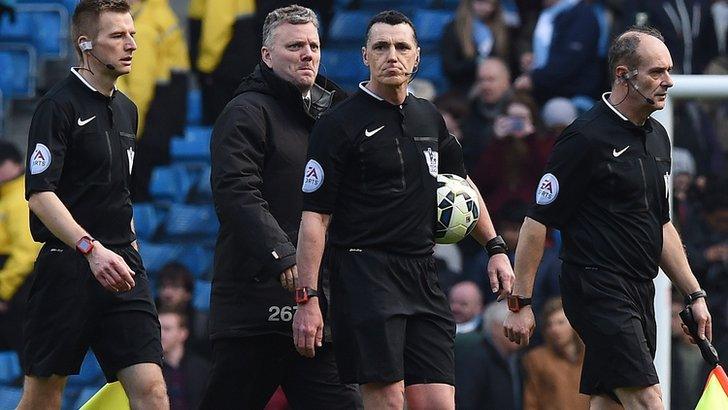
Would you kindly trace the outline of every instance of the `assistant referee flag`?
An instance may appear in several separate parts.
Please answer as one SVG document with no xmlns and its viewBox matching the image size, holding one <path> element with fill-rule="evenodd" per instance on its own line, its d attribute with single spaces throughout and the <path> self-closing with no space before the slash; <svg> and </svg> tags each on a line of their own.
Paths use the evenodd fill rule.
<svg viewBox="0 0 728 410">
<path fill-rule="evenodd" d="M 85 403 L 79 410 L 129 410 L 130 408 L 129 402 L 124 390 L 120 383 L 118 381 L 113 383 L 109 383 L 104 386 Z"/>
<path fill-rule="evenodd" d="M 710 373 L 702 396 L 697 405 L 695 410 L 728 410 L 728 378 L 725 372 L 721 366 L 717 365 Z"/>
</svg>

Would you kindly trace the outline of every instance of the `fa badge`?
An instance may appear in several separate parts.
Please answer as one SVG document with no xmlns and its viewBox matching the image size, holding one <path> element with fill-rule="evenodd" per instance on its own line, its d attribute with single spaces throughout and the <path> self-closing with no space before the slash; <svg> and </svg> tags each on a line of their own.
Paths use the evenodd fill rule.
<svg viewBox="0 0 728 410">
<path fill-rule="evenodd" d="M 43 144 L 37 143 L 35 148 L 33 152 L 30 157 L 30 167 L 31 175 L 39 174 L 43 172 L 50 166 L 51 160 L 51 154 L 48 148 Z"/>
<path fill-rule="evenodd" d="M 322 185 L 324 178 L 324 172 L 322 166 L 315 160 L 311 158 L 306 165 L 305 170 L 302 191 L 306 193 L 310 193 L 316 191 Z"/>
<path fill-rule="evenodd" d="M 555 200 L 558 195 L 559 189 L 559 183 L 557 179 L 554 175 L 550 173 L 546 173 L 541 179 L 538 185 L 536 193 L 536 203 L 540 205 L 547 205 L 551 203 Z"/>
<path fill-rule="evenodd" d="M 438 173 L 438 164 L 439 154 L 437 151 L 433 151 L 430 147 L 427 150 L 423 152 L 428 168 L 429 172 L 432 176 L 436 178 Z"/>
</svg>

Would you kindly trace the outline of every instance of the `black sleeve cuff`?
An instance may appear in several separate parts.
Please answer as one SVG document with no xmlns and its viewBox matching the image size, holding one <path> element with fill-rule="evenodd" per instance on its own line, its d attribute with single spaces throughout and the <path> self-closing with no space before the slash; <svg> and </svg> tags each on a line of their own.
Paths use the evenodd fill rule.
<svg viewBox="0 0 728 410">
<path fill-rule="evenodd" d="M 296 248 L 289 242 L 288 242 L 277 245 L 270 253 L 268 263 L 265 264 L 264 269 L 264 274 L 276 277 L 284 270 L 293 266 L 296 264 Z"/>
</svg>

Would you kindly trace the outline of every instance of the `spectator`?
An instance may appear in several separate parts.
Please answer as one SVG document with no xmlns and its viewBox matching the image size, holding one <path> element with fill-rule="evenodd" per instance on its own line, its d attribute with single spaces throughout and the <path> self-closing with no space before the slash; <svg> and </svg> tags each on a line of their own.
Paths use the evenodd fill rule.
<svg viewBox="0 0 728 410">
<path fill-rule="evenodd" d="M 159 309 L 180 311 L 186 313 L 189 335 L 187 343 L 187 347 L 204 356 L 209 358 L 211 354 L 211 349 L 208 337 L 208 314 L 194 309 L 193 304 L 194 278 L 191 272 L 181 263 L 173 262 L 166 265 L 157 273 L 157 299 L 156 304 Z"/>
<path fill-rule="evenodd" d="M 670 394 L 672 410 L 690 410 L 695 409 L 697 402 L 701 395 L 704 382 L 707 378 L 707 372 L 699 350 L 691 344 L 689 338 L 682 330 L 679 313 L 684 307 L 682 296 L 677 292 L 673 292 L 672 305 L 671 338 L 671 389 Z"/>
<path fill-rule="evenodd" d="M 570 325 L 563 310 L 561 299 L 556 297 L 547 300 L 541 314 L 543 327 L 542 332 L 545 344 L 531 350 L 523 356 L 524 382 L 524 410 L 589 409 L 589 397 L 578 392 L 581 366 L 583 362 L 583 345 L 574 330 Z"/>
<path fill-rule="evenodd" d="M 651 0 L 643 2 L 643 6 L 637 10 L 646 16 L 645 24 L 653 26 L 659 30 L 664 36 L 666 45 L 671 52 L 674 66 L 673 72 L 677 74 L 701 74 L 709 62 L 718 55 L 718 45 L 716 29 L 711 11 L 711 5 L 709 0 Z"/>
<path fill-rule="evenodd" d="M 514 83 L 515 88 L 521 90 L 531 90 L 537 101 L 542 103 L 555 96 L 571 97 L 580 96 L 596 98 L 602 86 L 603 75 L 599 53 L 600 26 L 595 13 L 586 0 L 544 0 L 544 8 L 539 17 L 533 36 L 533 58 L 530 73 L 520 76 Z"/>
<path fill-rule="evenodd" d="M 695 161 L 691 153 L 686 149 L 678 147 L 673 147 L 672 169 L 673 181 L 673 190 L 672 194 L 673 206 L 673 219 L 679 231 L 685 226 L 689 224 L 696 211 L 694 208 L 694 202 L 691 197 L 691 190 L 696 173 L 696 166 Z"/>
<path fill-rule="evenodd" d="M 480 289 L 476 283 L 471 281 L 464 281 L 458 283 L 453 286 L 449 293 L 449 299 L 450 305 L 456 325 L 456 335 L 474 332 L 480 332 L 482 329 L 483 298 Z"/>
<path fill-rule="evenodd" d="M 509 34 L 503 15 L 500 0 L 461 0 L 455 13 L 454 19 L 445 27 L 440 45 L 440 52 L 443 64 L 443 71 L 453 89 L 464 94 L 476 80 L 476 72 L 479 61 L 491 56 L 498 56 L 509 62 Z"/>
<path fill-rule="evenodd" d="M 483 196 L 488 198 L 488 211 L 497 214 L 505 202 L 515 200 L 529 202 L 533 200 L 534 190 L 544 167 L 554 140 L 553 136 L 547 139 L 537 131 L 541 128 L 536 105 L 530 97 L 522 95 L 515 95 L 508 101 L 502 114 L 497 116 L 494 122 L 493 139 L 481 155 L 474 168 L 472 178 Z"/>
<path fill-rule="evenodd" d="M 188 322 L 185 312 L 163 308 L 159 310 L 159 319 L 161 327 L 161 337 L 163 352 L 163 363 L 162 370 L 167 386 L 171 410 L 178 410 L 197 409 L 200 404 L 210 369 L 210 363 L 188 351 L 186 345 L 189 335 Z"/>
<path fill-rule="evenodd" d="M 0 142 L 0 303 L 0 350 L 12 349 L 20 354 L 22 346 L 22 325 L 26 302 L 32 281 L 29 277 L 33 269 L 35 259 L 40 249 L 40 244 L 33 241 L 30 234 L 28 205 L 24 197 L 24 181 L 23 158 L 15 146 L 8 142 Z"/>
<path fill-rule="evenodd" d="M 442 95 L 435 99 L 434 103 L 443 117 L 448 130 L 456 139 L 462 143 L 463 135 L 461 125 L 461 123 L 468 113 L 468 104 L 456 93 L 451 92 Z"/>
<path fill-rule="evenodd" d="M 483 151 L 493 136 L 493 125 L 496 118 L 504 112 L 506 105 L 511 97 L 510 72 L 504 61 L 496 57 L 490 57 L 479 63 L 477 71 L 477 80 L 470 93 L 471 105 L 470 112 L 464 120 L 462 125 L 463 137 L 462 144 L 464 161 L 467 171 L 471 172 Z"/>
<path fill-rule="evenodd" d="M 520 409 L 521 395 L 520 369 L 517 351 L 519 346 L 509 341 L 503 333 L 502 324 L 508 312 L 507 305 L 503 303 L 494 302 L 487 306 L 483 315 L 483 329 L 484 337 L 479 344 L 466 351 L 456 353 L 456 408 L 464 410 L 487 410 L 492 409 L 503 410 Z"/>
</svg>

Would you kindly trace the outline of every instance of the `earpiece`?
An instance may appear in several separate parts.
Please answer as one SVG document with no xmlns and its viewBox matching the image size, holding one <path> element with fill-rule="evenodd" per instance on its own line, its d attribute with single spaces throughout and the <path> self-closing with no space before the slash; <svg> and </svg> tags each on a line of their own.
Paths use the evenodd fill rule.
<svg viewBox="0 0 728 410">
<path fill-rule="evenodd" d="M 93 45 L 91 41 L 86 40 L 79 43 L 79 47 L 82 52 L 84 52 L 89 51 L 93 49 Z"/>
</svg>

